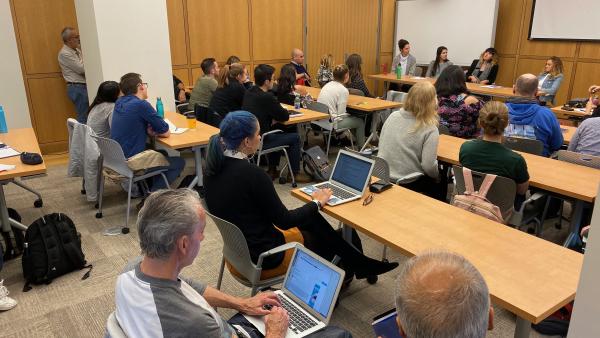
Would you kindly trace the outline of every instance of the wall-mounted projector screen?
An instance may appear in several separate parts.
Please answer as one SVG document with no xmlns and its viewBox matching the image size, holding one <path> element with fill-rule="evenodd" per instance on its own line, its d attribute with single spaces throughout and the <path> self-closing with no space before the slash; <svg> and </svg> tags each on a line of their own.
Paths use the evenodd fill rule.
<svg viewBox="0 0 600 338">
<path fill-rule="evenodd" d="M 444 46 L 448 48 L 448 57 L 454 64 L 467 66 L 487 48 L 492 47 L 494 43 L 498 2 L 497 0 L 397 0 L 396 7 L 395 56 L 399 52 L 397 44 L 398 39 L 407 39 L 411 45 L 411 54 L 416 57 L 418 64 L 426 64 L 435 59 L 437 47 Z"/>
<path fill-rule="evenodd" d="M 598 26 L 598 17 L 600 14 L 600 0 L 534 0 L 529 35 L 530 39 L 576 40 L 600 40 L 600 30 Z"/>
</svg>

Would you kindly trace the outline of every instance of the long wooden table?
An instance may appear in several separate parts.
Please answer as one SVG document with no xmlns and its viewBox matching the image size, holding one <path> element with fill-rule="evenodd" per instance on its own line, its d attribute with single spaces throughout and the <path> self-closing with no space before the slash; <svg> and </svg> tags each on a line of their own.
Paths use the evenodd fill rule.
<svg viewBox="0 0 600 338">
<path fill-rule="evenodd" d="M 367 112 L 371 112 L 388 109 L 398 108 L 402 106 L 402 102 L 396 102 L 362 96 L 354 95 L 349 95 L 348 100 L 347 107 L 358 110 Z M 302 86 L 297 86 L 297 87 L 305 89 L 314 99 L 318 98 L 321 88 Z"/>
<path fill-rule="evenodd" d="M 323 211 L 327 214 L 407 256 L 417 255 L 427 250 L 445 249 L 463 255 L 478 268 L 487 282 L 493 303 L 518 315 L 516 337 L 528 337 L 531 322 L 538 323 L 555 311 L 574 299 L 582 264 L 583 256 L 573 251 L 450 205 L 398 186 L 394 186 L 389 190 L 374 196 L 372 203 L 362 207 L 362 199 L 333 207 L 325 206 Z M 296 189 L 291 192 L 294 197 L 308 202 L 311 197 Z"/>
<path fill-rule="evenodd" d="M 571 126 L 561 125 L 561 132 L 562 130 L 564 144 L 569 144 L 574 134 L 577 129 L 577 127 Z"/>
<path fill-rule="evenodd" d="M 37 165 L 27 165 L 22 163 L 19 156 L 0 159 L 0 164 L 11 165 L 15 165 L 15 169 L 0 172 L 0 219 L 3 231 L 9 231 L 11 223 L 25 230 L 27 227 L 9 218 L 8 214 L 7 205 L 4 193 L 4 185 L 15 181 L 16 178 L 37 175 L 46 173 L 46 166 L 44 162 Z M 0 142 L 1 142 L 20 152 L 24 152 L 41 153 L 37 139 L 33 128 L 22 128 L 20 129 L 11 129 L 6 133 L 0 133 Z"/>
<path fill-rule="evenodd" d="M 556 107 L 550 108 L 551 110 L 555 115 L 558 119 L 567 120 L 575 122 L 577 124 L 587 117 L 591 116 L 591 114 L 586 114 L 585 111 L 581 111 L 576 109 L 570 111 L 563 109 L 562 110 L 562 106 L 558 106 Z"/>
<path fill-rule="evenodd" d="M 292 106 L 284 104 L 280 104 L 286 109 L 288 110 L 293 110 L 298 112 L 302 114 L 301 116 L 297 116 L 293 117 L 291 115 L 289 120 L 282 123 L 284 125 L 295 125 L 329 118 L 329 114 L 323 113 L 316 111 L 304 108 L 296 109 Z"/>
</svg>

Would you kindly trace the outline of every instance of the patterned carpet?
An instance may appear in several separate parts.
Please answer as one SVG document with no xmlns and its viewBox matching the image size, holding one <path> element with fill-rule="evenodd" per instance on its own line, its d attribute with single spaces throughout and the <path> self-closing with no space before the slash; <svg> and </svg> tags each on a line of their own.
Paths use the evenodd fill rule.
<svg viewBox="0 0 600 338">
<path fill-rule="evenodd" d="M 93 204 L 87 202 L 79 192 L 82 179 L 66 177 L 66 165 L 58 165 L 50 168 L 46 177 L 23 181 L 43 194 L 44 206 L 39 209 L 33 208 L 34 196 L 14 185 L 5 186 L 8 205 L 17 209 L 23 217 L 23 223 L 29 224 L 44 214 L 55 212 L 63 212 L 73 219 L 82 236 L 83 249 L 87 259 L 94 267 L 90 277 L 85 281 L 80 280 L 85 271 L 77 271 L 57 279 L 49 285 L 36 286 L 27 293 L 22 293 L 23 281 L 20 259 L 7 262 L 0 274 L 13 297 L 19 302 L 16 308 L 0 314 L 0 337 L 99 337 L 103 335 L 106 319 L 114 309 L 114 285 L 117 276 L 127 261 L 140 253 L 135 226 L 135 211 L 132 212 L 132 232 L 128 235 L 109 237 L 102 236 L 103 229 L 124 223 L 126 195 L 116 184 L 108 183 L 106 188 L 104 218 L 96 220 Z M 334 313 L 332 324 L 348 329 L 356 337 L 373 337 L 370 322 L 374 316 L 393 307 L 395 273 L 391 272 L 381 277 L 376 285 L 370 285 L 365 281 L 355 281 L 340 295 L 340 303 Z M 184 275 L 201 280 L 211 285 L 216 284 L 221 257 L 221 238 L 214 224 L 209 221 L 199 255 L 194 264 L 183 271 Z M 489 332 L 488 337 L 513 337 L 515 316 L 497 307 L 495 321 L 495 329 Z M 222 291 L 239 296 L 249 296 L 249 289 L 240 285 L 226 271 Z M 300 202 L 292 198 L 289 193 L 290 186 L 275 184 L 278 192 L 286 205 L 291 208 L 299 206 Z M 381 257 L 381 245 L 361 234 L 366 254 L 375 257 Z M 564 238 L 566 229 L 557 234 L 550 225 L 550 232 L 547 237 Z M 394 252 L 389 252 L 389 260 L 403 262 L 405 258 Z M 193 172 L 193 163 L 189 157 L 186 172 Z M 233 312 L 219 309 L 220 314 L 228 318 Z M 541 337 L 533 331 L 531 337 Z"/>
</svg>

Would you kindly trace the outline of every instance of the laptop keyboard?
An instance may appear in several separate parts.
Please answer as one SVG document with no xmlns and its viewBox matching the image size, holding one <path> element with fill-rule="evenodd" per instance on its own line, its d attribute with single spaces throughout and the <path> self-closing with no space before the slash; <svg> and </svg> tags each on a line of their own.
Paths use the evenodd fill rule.
<svg viewBox="0 0 600 338">
<path fill-rule="evenodd" d="M 315 321 L 303 312 L 295 305 L 284 297 L 279 297 L 283 308 L 288 312 L 289 318 L 289 329 L 298 334 L 318 325 L 318 322 Z"/>
<path fill-rule="evenodd" d="M 315 186 L 321 189 L 331 189 L 332 191 L 333 196 L 334 196 L 342 200 L 348 199 L 356 196 L 356 195 L 352 193 L 338 187 L 327 182 Z"/>
</svg>

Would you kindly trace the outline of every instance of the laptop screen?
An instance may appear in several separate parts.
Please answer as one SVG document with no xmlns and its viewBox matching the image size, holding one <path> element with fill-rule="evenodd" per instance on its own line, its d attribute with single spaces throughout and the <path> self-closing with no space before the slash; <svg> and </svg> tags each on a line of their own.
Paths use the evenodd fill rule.
<svg viewBox="0 0 600 338">
<path fill-rule="evenodd" d="M 371 167 L 371 162 L 359 156 L 355 157 L 343 152 L 339 152 L 336 164 L 331 180 L 338 182 L 346 186 L 356 190 L 362 192 L 366 182 L 369 178 Z"/>
<path fill-rule="evenodd" d="M 328 317 L 329 313 L 341 276 L 342 275 L 302 250 L 296 250 L 295 256 L 289 270 L 285 283 L 284 288 L 324 317 Z"/>
</svg>

